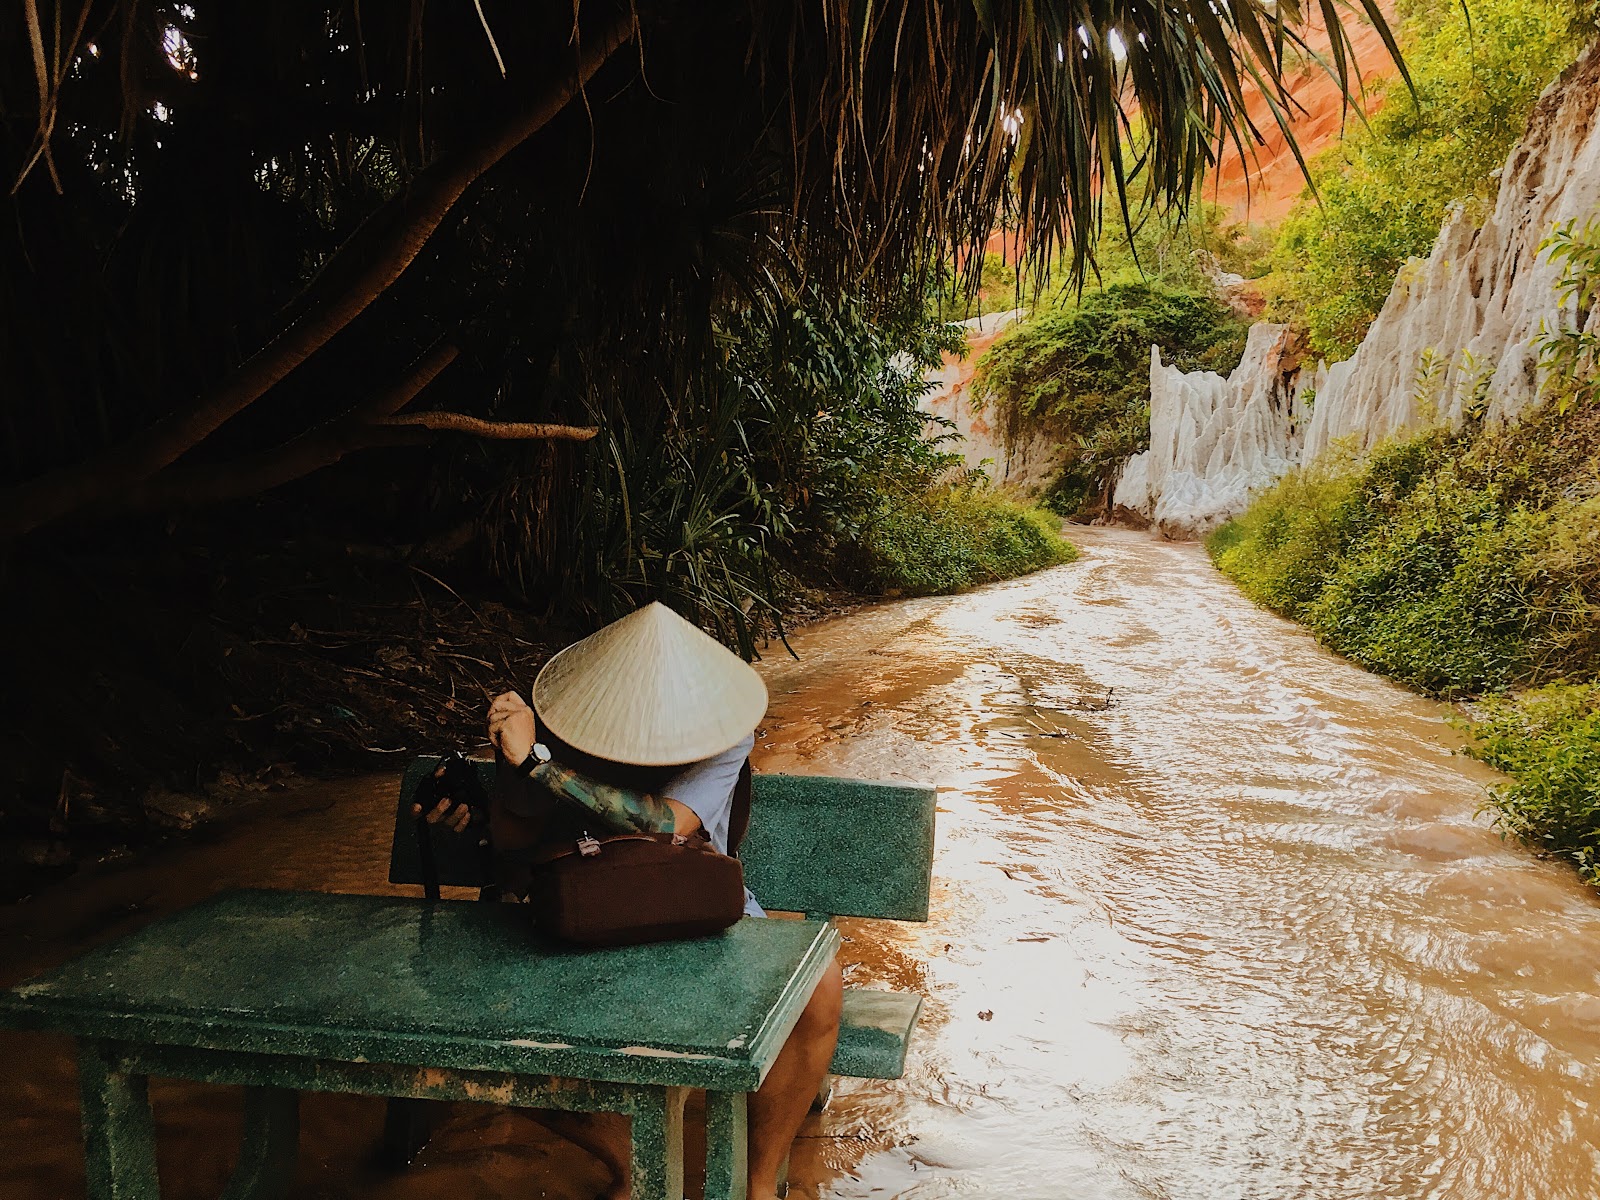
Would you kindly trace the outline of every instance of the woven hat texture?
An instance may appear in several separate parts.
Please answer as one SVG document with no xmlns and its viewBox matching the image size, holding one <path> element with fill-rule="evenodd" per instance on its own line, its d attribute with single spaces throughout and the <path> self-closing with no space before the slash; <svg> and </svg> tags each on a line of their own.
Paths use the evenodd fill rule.
<svg viewBox="0 0 1600 1200">
<path fill-rule="evenodd" d="M 765 712 L 769 697 L 760 675 L 740 657 L 660 602 L 654 602 L 558 652 L 541 670 L 532 688 L 532 704 L 543 726 L 573 749 L 614 762 L 644 766 L 688 764 L 719 754 L 753 731 Z"/>
</svg>

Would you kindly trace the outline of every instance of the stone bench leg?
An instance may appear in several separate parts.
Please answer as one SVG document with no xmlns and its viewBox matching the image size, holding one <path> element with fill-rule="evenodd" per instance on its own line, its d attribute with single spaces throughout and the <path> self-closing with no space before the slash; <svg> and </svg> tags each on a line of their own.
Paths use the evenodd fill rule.
<svg viewBox="0 0 1600 1200">
<path fill-rule="evenodd" d="M 122 1072 L 100 1047 L 87 1043 L 79 1048 L 79 1074 L 88 1199 L 93 1200 L 160 1200 L 147 1076 Z M 298 1147 L 298 1093 L 288 1088 L 246 1087 L 240 1156 L 222 1200 L 286 1200 L 292 1183 Z"/>
<path fill-rule="evenodd" d="M 684 1112 L 687 1089 L 671 1087 L 638 1087 L 629 1089 L 628 1105 L 631 1122 L 631 1200 L 684 1200 L 683 1138 Z"/>
<path fill-rule="evenodd" d="M 705 1200 L 746 1200 L 748 1180 L 747 1094 L 740 1092 L 708 1091 L 706 1095 L 706 1171 Z"/>
<path fill-rule="evenodd" d="M 286 1200 L 292 1185 L 298 1150 L 298 1093 L 294 1090 L 269 1087 L 248 1087 L 245 1094 L 244 1124 L 239 1161 L 221 1200 Z"/>
<path fill-rule="evenodd" d="M 153 1127 L 145 1077 L 115 1070 L 105 1053 L 93 1043 L 82 1043 L 79 1054 L 79 1076 L 88 1200 L 159 1200 Z"/>
</svg>

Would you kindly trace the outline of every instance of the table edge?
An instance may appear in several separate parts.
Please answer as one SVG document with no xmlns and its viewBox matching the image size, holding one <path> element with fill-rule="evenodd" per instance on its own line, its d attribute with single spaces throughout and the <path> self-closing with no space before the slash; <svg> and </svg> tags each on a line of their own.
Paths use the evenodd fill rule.
<svg viewBox="0 0 1600 1200">
<path fill-rule="evenodd" d="M 0 992 L 0 1030 L 55 1032 L 82 1039 L 227 1052 L 275 1054 L 317 1060 L 559 1076 L 625 1084 L 634 1083 L 754 1091 L 766 1077 L 841 940 L 832 922 L 818 921 L 809 945 L 762 1024 L 746 1043 L 728 1048 L 742 1052 L 737 1056 L 652 1046 L 609 1047 L 555 1042 L 490 1041 L 483 1038 L 331 1026 L 288 1024 L 224 1014 L 205 1017 L 172 1013 L 128 1013 L 51 996 L 22 994 L 39 976 Z M 367 1053 L 356 1057 L 343 1048 L 355 1040 Z"/>
</svg>

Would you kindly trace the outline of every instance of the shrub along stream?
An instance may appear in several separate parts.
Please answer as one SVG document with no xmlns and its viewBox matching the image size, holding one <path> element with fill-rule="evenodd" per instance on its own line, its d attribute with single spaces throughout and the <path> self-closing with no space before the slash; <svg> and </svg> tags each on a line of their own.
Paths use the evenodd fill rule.
<svg viewBox="0 0 1600 1200">
<path fill-rule="evenodd" d="M 1600 692 L 1592 682 L 1600 671 L 1600 500 L 1594 453 L 1600 446 L 1600 412 L 1590 406 L 1564 413 L 1548 402 L 1508 429 L 1438 430 L 1383 446 L 1362 462 L 1332 461 L 1287 478 L 1209 540 L 1214 560 L 1252 599 L 1310 627 L 1324 643 L 1345 656 L 1428 694 L 1457 699 L 1489 696 L 1472 723 L 1476 756 L 1512 775 L 1513 782 L 1495 790 L 1493 800 L 1500 827 L 1537 847 L 1572 859 L 1591 883 L 1600 884 Z"/>
<path fill-rule="evenodd" d="M 1333 650 L 1430 695 L 1472 701 L 1473 754 L 1512 776 L 1490 799 L 1500 828 L 1539 849 L 1572 860 L 1589 883 L 1600 886 L 1600 436 L 1593 339 L 1570 329 L 1547 338 L 1545 362 L 1552 368 L 1543 401 L 1509 425 L 1486 425 L 1480 407 L 1459 430 L 1436 428 L 1379 447 L 1363 459 L 1336 455 L 1284 479 L 1211 537 L 1209 547 L 1216 562 L 1252 599 L 1311 628 Z M 1600 231 L 1568 229 L 1552 238 L 1552 253 L 1568 262 L 1567 288 L 1590 290 L 1600 277 Z"/>
</svg>

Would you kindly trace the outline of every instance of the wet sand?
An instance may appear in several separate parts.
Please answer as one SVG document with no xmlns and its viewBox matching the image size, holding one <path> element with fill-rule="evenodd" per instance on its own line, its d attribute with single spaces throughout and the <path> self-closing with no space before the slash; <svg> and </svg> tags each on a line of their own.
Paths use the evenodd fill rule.
<svg viewBox="0 0 1600 1200">
<path fill-rule="evenodd" d="M 1323 652 L 1302 630 L 1253 608 L 1211 569 L 1200 550 L 1118 530 L 1085 530 L 1082 561 L 962 596 L 889 604 L 807 630 L 794 641 L 802 659 L 764 664 L 774 702 L 758 743 L 758 768 L 935 781 L 942 788 L 934 915 L 928 926 L 846 922 L 849 978 L 924 992 L 929 1002 L 903 1081 L 845 1081 L 795 1149 L 793 1194 L 802 1197 L 1018 1197 L 1045 1200 L 1589 1199 L 1600 1194 L 1600 1123 L 1592 1107 L 1600 1026 L 1600 905 L 1564 870 L 1505 845 L 1475 814 L 1492 773 L 1459 755 L 1444 710 Z M 302 790 L 258 818 L 134 864 L 84 877 L 0 916 L 0 981 L 7 984 L 222 888 L 252 885 L 382 893 L 392 777 Z M 524 1113 L 461 1104 L 412 1171 L 389 1177 L 368 1165 L 383 1115 L 380 1101 L 319 1095 L 306 1100 L 298 1198 L 592 1197 L 602 1182 L 597 1164 Z M 7 1081 L 0 1088 L 0 1198 L 38 1200 L 83 1195 L 74 1070 L 65 1040 L 3 1033 Z M 219 1195 L 231 1163 L 239 1103 L 227 1090 L 167 1082 L 154 1088 L 165 1196 L 178 1200 Z"/>
</svg>

